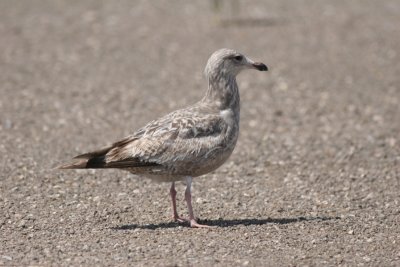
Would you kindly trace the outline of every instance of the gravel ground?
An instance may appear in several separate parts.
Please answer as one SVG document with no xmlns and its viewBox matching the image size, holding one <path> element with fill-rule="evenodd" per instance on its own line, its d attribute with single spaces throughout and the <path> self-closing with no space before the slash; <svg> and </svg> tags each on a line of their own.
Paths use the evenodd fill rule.
<svg viewBox="0 0 400 267">
<path fill-rule="evenodd" d="M 20 1 L 2 0 L 0 4 L 0 209 L 0 265 L 13 266 L 105 266 L 118 265 L 153 266 L 400 266 L 400 54 L 400 2 L 366 0 L 310 1 L 260 1 L 192 1 Z M 75 155 L 115 141 L 162 114 L 198 101 L 207 87 L 202 72 L 209 55 L 221 47 L 233 48 L 267 64 L 271 70 L 267 73 L 245 72 L 238 77 L 242 101 L 241 134 L 235 152 L 227 163 L 214 173 L 194 179 L 194 210 L 202 222 L 215 226 L 211 229 L 194 229 L 171 222 L 169 184 L 160 184 L 116 170 L 82 171 L 55 171 L 51 168 Z M 183 200 L 184 184 L 178 186 L 178 208 L 186 215 L 186 206 Z"/>
</svg>

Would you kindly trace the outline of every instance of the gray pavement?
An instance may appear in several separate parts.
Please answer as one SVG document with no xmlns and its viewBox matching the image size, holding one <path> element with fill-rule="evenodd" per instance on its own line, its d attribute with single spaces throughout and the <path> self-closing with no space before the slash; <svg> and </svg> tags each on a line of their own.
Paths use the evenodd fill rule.
<svg viewBox="0 0 400 267">
<path fill-rule="evenodd" d="M 400 2 L 363 0 L 345 1 L 154 1 L 3 1 L 0 7 L 0 265 L 11 266 L 332 266 L 400 266 L 400 15 Z M 220 47 L 233 48 L 269 65 L 268 73 L 243 73 L 238 78 L 241 94 L 241 131 L 237 147 L 229 161 L 214 173 L 195 179 L 193 186 L 194 208 L 202 223 L 216 226 L 209 230 L 194 229 L 171 222 L 169 184 L 158 184 L 125 172 L 110 170 L 88 171 L 55 171 L 51 168 L 77 154 L 95 149 L 124 137 L 150 120 L 175 109 L 189 105 L 201 98 L 207 87 L 202 71 L 210 54 Z M 183 197 L 184 184 L 178 186 L 178 207 L 183 215 L 187 213 Z"/>
</svg>

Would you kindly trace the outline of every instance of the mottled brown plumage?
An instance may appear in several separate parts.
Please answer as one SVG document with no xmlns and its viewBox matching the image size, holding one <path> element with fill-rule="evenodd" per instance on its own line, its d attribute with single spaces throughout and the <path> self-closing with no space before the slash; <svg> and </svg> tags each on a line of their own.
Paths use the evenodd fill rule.
<svg viewBox="0 0 400 267">
<path fill-rule="evenodd" d="M 80 155 L 74 158 L 74 162 L 58 167 L 62 169 L 91 168 L 118 168 L 159 181 L 167 181 L 172 182 L 171 191 L 175 220 L 183 220 L 177 215 L 174 192 L 174 182 L 186 178 L 188 186 L 185 194 L 189 209 L 191 226 L 196 227 L 202 227 L 194 219 L 190 201 L 190 186 L 192 177 L 196 177 L 215 170 L 224 163 L 231 154 L 238 138 L 239 128 L 240 100 L 236 79 L 236 75 L 243 69 L 250 68 L 266 71 L 267 67 L 263 64 L 255 62 L 233 50 L 227 49 L 220 49 L 213 54 L 208 61 L 205 71 L 208 82 L 208 89 L 203 99 L 192 106 L 172 112 L 165 116 L 151 122 L 131 135 L 109 146 L 96 151 Z"/>
</svg>

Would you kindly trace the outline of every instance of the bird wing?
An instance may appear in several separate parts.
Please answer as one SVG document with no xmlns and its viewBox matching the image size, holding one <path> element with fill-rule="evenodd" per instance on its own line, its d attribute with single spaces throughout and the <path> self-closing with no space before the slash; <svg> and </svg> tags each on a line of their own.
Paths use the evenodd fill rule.
<svg viewBox="0 0 400 267">
<path fill-rule="evenodd" d="M 190 113 L 191 117 L 181 111 L 181 112 L 172 113 L 168 116 L 150 123 L 132 135 L 114 144 L 112 148 L 106 153 L 104 159 L 106 168 L 124 168 L 167 164 L 176 161 L 192 161 L 200 157 L 206 157 L 220 149 L 223 148 L 223 140 L 228 127 L 225 121 L 218 115 L 203 115 Z"/>
</svg>

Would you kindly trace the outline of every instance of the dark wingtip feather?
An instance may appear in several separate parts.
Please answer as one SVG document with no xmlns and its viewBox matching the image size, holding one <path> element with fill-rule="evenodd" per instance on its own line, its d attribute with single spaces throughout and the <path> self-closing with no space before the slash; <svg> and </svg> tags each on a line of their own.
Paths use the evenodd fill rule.
<svg viewBox="0 0 400 267">
<path fill-rule="evenodd" d="M 87 159 L 82 159 L 65 164 L 56 167 L 53 169 L 78 169 L 97 168 L 104 168 L 106 164 L 104 160 L 104 156 L 100 157 L 98 157 Z"/>
<path fill-rule="evenodd" d="M 98 157 L 103 156 L 110 150 L 112 149 L 112 146 L 108 146 L 101 149 L 87 153 L 76 156 L 72 159 L 89 159 Z"/>
<path fill-rule="evenodd" d="M 99 157 L 90 158 L 87 162 L 86 165 L 86 168 L 104 168 L 106 166 L 105 157 L 103 156 Z"/>
</svg>

